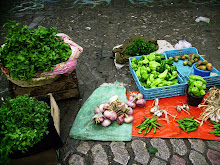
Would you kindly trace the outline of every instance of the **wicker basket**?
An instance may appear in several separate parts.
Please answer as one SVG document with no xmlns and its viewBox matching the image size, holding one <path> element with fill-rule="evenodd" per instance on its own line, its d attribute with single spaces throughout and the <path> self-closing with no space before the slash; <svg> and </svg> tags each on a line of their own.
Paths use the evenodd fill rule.
<svg viewBox="0 0 220 165">
<path fill-rule="evenodd" d="M 8 80 L 9 80 L 13 83 L 19 86 L 24 87 L 31 87 L 40 86 L 52 83 L 53 82 L 59 78 L 62 76 L 60 75 L 58 75 L 54 78 L 44 77 L 36 78 L 32 78 L 32 79 L 27 81 L 23 81 L 18 79 L 12 79 L 10 75 L 6 74 L 6 72 L 2 69 L 1 69 L 3 73 L 5 73 L 6 76 Z"/>
</svg>

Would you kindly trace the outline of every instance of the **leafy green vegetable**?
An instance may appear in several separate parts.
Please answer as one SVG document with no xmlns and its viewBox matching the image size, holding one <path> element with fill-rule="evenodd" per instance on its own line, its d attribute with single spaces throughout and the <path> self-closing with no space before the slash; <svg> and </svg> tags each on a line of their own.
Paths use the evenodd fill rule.
<svg viewBox="0 0 220 165">
<path fill-rule="evenodd" d="M 72 52 L 70 46 L 66 43 L 64 41 L 61 37 L 57 36 L 56 37 L 57 31 L 54 27 L 47 29 L 44 27 L 39 27 L 41 28 L 31 30 L 25 25 L 21 27 L 21 24 L 14 21 L 10 21 L 3 26 L 7 26 L 8 30 L 6 41 L 4 46 L 0 50 L 0 65 L 8 69 L 11 77 L 14 79 L 29 80 L 34 77 L 36 73 L 40 73 L 46 71 L 52 70 L 55 65 L 59 63 L 67 61 L 70 56 Z"/>
<path fill-rule="evenodd" d="M 150 148 L 147 149 L 149 153 L 154 154 L 155 154 L 159 151 L 155 148 L 150 147 Z"/>
<path fill-rule="evenodd" d="M 28 96 L 27 94 L 23 96 L 19 96 L 13 99 L 7 98 L 3 104 L 0 109 L 0 114 L 1 118 L 0 123 L 0 164 L 6 164 L 9 159 L 9 155 L 15 151 L 20 150 L 25 153 L 29 148 L 32 147 L 42 139 L 44 135 L 48 133 L 47 129 L 47 125 L 49 121 L 50 107 L 46 103 L 42 101 L 38 101 L 34 98 Z"/>
<path fill-rule="evenodd" d="M 157 48 L 155 44 L 150 42 L 145 41 L 143 38 L 140 37 L 136 39 L 124 52 L 124 54 L 125 54 L 133 56 L 137 55 L 137 56 L 141 55 L 145 55 L 155 51 L 157 50 Z"/>
</svg>

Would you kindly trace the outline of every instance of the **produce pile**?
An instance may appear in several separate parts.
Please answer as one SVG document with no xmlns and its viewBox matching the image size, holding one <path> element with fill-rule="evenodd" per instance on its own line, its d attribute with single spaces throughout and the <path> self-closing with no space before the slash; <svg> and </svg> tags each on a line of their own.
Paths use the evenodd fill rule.
<svg viewBox="0 0 220 165">
<path fill-rule="evenodd" d="M 130 57 L 134 56 L 138 56 L 142 55 L 149 54 L 155 51 L 159 48 L 156 40 L 148 40 L 147 38 L 138 36 L 135 36 L 131 38 L 127 40 L 126 40 L 124 44 L 118 47 L 116 47 L 113 49 L 113 53 L 115 53 L 116 61 L 119 64 L 123 64 L 127 62 L 128 62 L 129 58 Z"/>
<path fill-rule="evenodd" d="M 196 63 L 195 66 L 197 68 L 201 70 L 207 71 L 211 71 L 213 69 L 213 65 L 206 60 L 202 61 L 202 59 L 201 61 L 199 55 L 194 53 L 189 53 L 188 55 L 186 54 L 182 55 L 184 56 L 179 56 L 169 57 L 169 59 L 173 59 L 174 62 L 178 62 L 180 60 L 184 60 L 183 65 L 185 66 L 187 65 L 191 67 L 194 63 Z"/>
<path fill-rule="evenodd" d="M 176 125 L 181 128 L 186 132 L 188 133 L 193 131 L 197 130 L 197 129 L 199 125 L 195 119 L 194 121 L 194 116 L 193 116 L 189 118 L 184 118 L 180 120 L 176 120 L 176 122 L 180 125 Z"/>
<path fill-rule="evenodd" d="M 14 153 L 14 151 L 19 151 L 26 152 L 29 148 L 34 146 L 34 145 L 42 140 L 44 135 L 48 133 L 47 129 L 47 125 L 49 121 L 50 107 L 45 102 L 36 100 L 36 98 L 30 97 L 27 95 L 19 96 L 13 99 L 7 98 L 3 104 L 0 109 L 0 117 L 1 115 L 0 126 L 0 164 L 3 164 L 9 161 L 9 155 Z"/>
<path fill-rule="evenodd" d="M 153 129 L 154 129 L 153 133 L 155 134 L 157 129 L 161 130 L 160 129 L 160 128 L 162 125 L 157 122 L 157 119 L 159 118 L 152 118 L 154 117 L 148 118 L 145 116 L 143 117 L 145 118 L 144 121 L 139 125 L 135 127 L 140 128 L 138 132 L 139 133 L 141 134 L 143 130 L 144 131 L 145 129 L 144 135 L 148 133 Z"/>
<path fill-rule="evenodd" d="M 31 79 L 35 77 L 37 73 L 39 74 L 46 71 L 52 71 L 55 65 L 68 60 L 72 52 L 71 48 L 70 48 L 69 44 L 65 43 L 63 39 L 59 36 L 56 36 L 57 30 L 53 27 L 46 29 L 45 27 L 41 27 L 37 29 L 30 30 L 26 25 L 20 26 L 22 24 L 11 21 L 5 24 L 8 29 L 7 37 L 4 45 L 0 49 L 0 65 L 6 73 L 10 75 L 13 79 L 18 79 L 26 81 Z"/>
<path fill-rule="evenodd" d="M 166 86 L 179 84 L 177 77 L 177 67 L 172 65 L 173 64 L 173 60 L 171 59 L 165 60 L 165 55 L 161 54 L 153 53 L 148 54 L 150 55 L 142 55 L 140 59 L 134 58 L 131 59 L 131 66 L 134 70 L 142 86 L 146 88 L 153 88 Z"/>
<path fill-rule="evenodd" d="M 209 119 L 214 122 L 219 123 L 220 121 L 220 90 L 216 87 L 211 87 L 209 90 L 209 94 L 205 99 L 204 97 L 204 102 L 203 102 L 197 106 L 200 108 L 200 106 L 203 110 L 199 118 L 202 122 L 201 123 L 201 126 L 203 122 L 208 120 Z"/>
<path fill-rule="evenodd" d="M 188 82 L 188 93 L 189 93 L 195 96 L 204 96 L 206 93 L 206 82 L 207 84 L 206 80 L 204 80 L 201 76 L 195 75 L 190 75 Z"/>
<path fill-rule="evenodd" d="M 110 126 L 112 122 L 115 121 L 120 125 L 124 123 L 131 123 L 133 120 L 134 119 L 132 115 L 133 113 L 133 108 L 137 107 L 135 106 L 140 106 L 144 107 L 146 105 L 146 101 L 143 99 L 143 95 L 140 93 L 138 94 L 133 94 L 130 99 L 130 100 L 127 101 L 127 103 L 120 101 L 117 95 L 114 96 L 109 99 L 109 102 L 102 104 L 96 107 L 94 110 L 95 115 L 94 115 L 92 119 L 93 119 L 95 124 L 100 124 L 104 127 Z"/>
</svg>

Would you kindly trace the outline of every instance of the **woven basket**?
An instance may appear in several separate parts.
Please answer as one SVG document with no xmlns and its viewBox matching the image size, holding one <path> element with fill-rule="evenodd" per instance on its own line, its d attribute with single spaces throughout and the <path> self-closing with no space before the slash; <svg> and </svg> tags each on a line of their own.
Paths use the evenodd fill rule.
<svg viewBox="0 0 220 165">
<path fill-rule="evenodd" d="M 32 78 L 32 79 L 27 81 L 23 81 L 18 79 L 13 79 L 7 74 L 6 73 L 3 69 L 1 69 L 3 73 L 5 73 L 6 76 L 8 80 L 9 80 L 13 83 L 19 86 L 24 87 L 30 87 L 41 86 L 52 83 L 53 82 L 59 78 L 62 76 L 60 75 L 58 75 L 54 78 L 44 77 L 36 78 Z"/>
</svg>

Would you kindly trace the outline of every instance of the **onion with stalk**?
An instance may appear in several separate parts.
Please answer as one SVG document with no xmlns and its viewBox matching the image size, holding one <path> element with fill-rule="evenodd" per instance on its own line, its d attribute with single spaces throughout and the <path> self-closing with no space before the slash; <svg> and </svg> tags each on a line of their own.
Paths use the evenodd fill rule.
<svg viewBox="0 0 220 165">
<path fill-rule="evenodd" d="M 109 99 L 109 102 L 101 104 L 94 109 L 95 116 L 93 117 L 95 124 L 100 124 L 104 127 L 108 127 L 112 122 L 116 120 L 116 122 L 120 125 L 124 123 L 131 123 L 133 120 L 133 115 L 132 117 L 133 112 L 133 108 L 131 108 L 136 106 L 136 104 L 131 101 L 130 102 L 134 104 L 130 105 L 132 104 L 129 104 L 129 99 L 127 103 L 124 102 L 119 100 L 117 94 Z M 141 95 L 139 95 L 139 98 L 141 98 Z"/>
<path fill-rule="evenodd" d="M 130 102 L 127 104 L 131 104 L 133 107 L 133 103 L 134 103 L 137 105 L 135 106 L 144 107 L 146 106 L 146 102 L 143 98 L 143 94 L 141 93 L 132 93 L 130 97 L 129 98 L 128 102 Z"/>
</svg>

